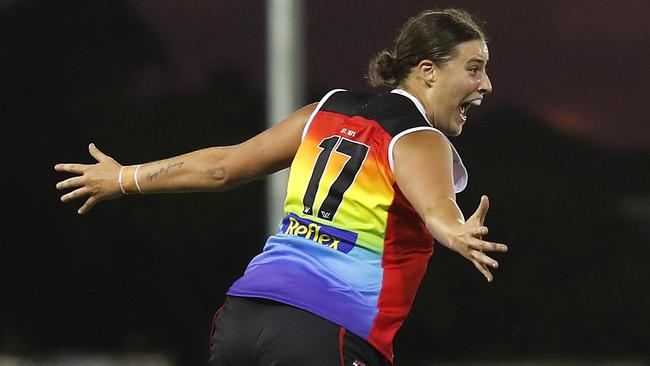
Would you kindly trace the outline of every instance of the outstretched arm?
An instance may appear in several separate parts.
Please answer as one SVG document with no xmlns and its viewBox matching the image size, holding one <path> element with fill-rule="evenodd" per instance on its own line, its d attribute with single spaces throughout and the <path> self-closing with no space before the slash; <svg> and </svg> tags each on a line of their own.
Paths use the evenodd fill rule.
<svg viewBox="0 0 650 366">
<path fill-rule="evenodd" d="M 299 146 L 303 129 L 316 104 L 310 104 L 300 109 L 278 124 L 238 145 L 206 148 L 158 161 L 136 165 L 124 166 L 102 152 L 92 143 L 89 147 L 89 152 L 98 162 L 94 164 L 64 163 L 55 165 L 55 170 L 77 175 L 62 181 L 55 186 L 60 190 L 74 189 L 60 198 L 64 202 L 87 197 L 86 201 L 78 210 L 78 214 L 84 214 L 99 202 L 132 193 L 163 193 L 213 191 L 222 191 L 275 172 L 289 166 Z"/>
<path fill-rule="evenodd" d="M 498 262 L 484 253 L 487 252 L 507 252 L 507 245 L 485 241 L 481 238 L 488 234 L 488 228 L 483 224 L 489 207 L 488 196 L 482 196 L 479 206 L 475 213 L 466 221 L 456 202 L 453 184 L 452 157 L 451 147 L 445 137 L 434 131 L 419 131 L 407 135 L 399 139 L 394 148 L 394 161 L 396 181 L 400 189 L 421 217 L 436 240 L 448 248 L 457 252 L 474 264 L 477 269 L 491 282 L 493 278 L 489 268 L 498 268 Z"/>
</svg>

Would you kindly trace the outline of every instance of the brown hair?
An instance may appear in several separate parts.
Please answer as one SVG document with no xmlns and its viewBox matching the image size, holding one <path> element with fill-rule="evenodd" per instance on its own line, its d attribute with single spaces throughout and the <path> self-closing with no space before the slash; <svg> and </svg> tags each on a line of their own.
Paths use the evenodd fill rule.
<svg viewBox="0 0 650 366">
<path fill-rule="evenodd" d="M 439 65 L 446 63 L 455 55 L 457 45 L 466 41 L 479 40 L 485 40 L 485 35 L 470 14 L 460 9 L 446 9 L 442 10 L 426 10 L 415 16 L 408 19 L 399 32 L 392 49 L 385 49 L 379 52 L 369 63 L 366 77 L 371 86 L 385 86 L 394 87 L 402 83 L 408 76 L 411 69 L 423 60 L 428 59 Z"/>
</svg>

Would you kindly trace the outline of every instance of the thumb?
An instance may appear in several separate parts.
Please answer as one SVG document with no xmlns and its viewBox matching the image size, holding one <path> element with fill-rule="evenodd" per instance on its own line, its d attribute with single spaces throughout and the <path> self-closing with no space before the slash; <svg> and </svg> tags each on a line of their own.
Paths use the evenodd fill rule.
<svg viewBox="0 0 650 366">
<path fill-rule="evenodd" d="M 94 143 L 90 143 L 88 148 L 90 153 L 98 162 L 102 162 L 107 159 L 111 159 L 109 157 L 102 152 L 96 147 Z"/>
<path fill-rule="evenodd" d="M 488 196 L 484 195 L 481 198 L 479 205 L 477 209 L 474 214 L 470 217 L 470 219 L 477 220 L 479 224 L 479 225 L 483 225 L 484 223 L 485 218 L 489 208 L 489 200 Z"/>
</svg>

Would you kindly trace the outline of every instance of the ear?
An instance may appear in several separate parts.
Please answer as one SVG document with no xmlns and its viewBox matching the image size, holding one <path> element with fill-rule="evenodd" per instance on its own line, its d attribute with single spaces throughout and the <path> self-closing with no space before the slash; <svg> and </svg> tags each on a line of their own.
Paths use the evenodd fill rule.
<svg viewBox="0 0 650 366">
<path fill-rule="evenodd" d="M 418 75 L 428 86 L 438 80 L 438 69 L 434 62 L 430 60 L 426 59 L 421 61 L 416 67 Z"/>
</svg>

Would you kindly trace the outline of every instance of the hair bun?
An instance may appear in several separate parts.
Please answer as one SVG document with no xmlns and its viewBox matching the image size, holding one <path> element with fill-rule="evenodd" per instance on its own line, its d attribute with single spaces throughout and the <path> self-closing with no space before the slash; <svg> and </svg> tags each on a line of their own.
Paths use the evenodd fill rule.
<svg viewBox="0 0 650 366">
<path fill-rule="evenodd" d="M 382 50 L 370 63 L 368 73 L 368 80 L 371 85 L 376 86 L 396 86 L 397 80 L 397 61 L 393 52 L 386 50 Z"/>
<path fill-rule="evenodd" d="M 392 53 L 385 50 L 380 53 L 378 61 L 380 74 L 386 79 L 390 79 L 395 77 L 396 59 Z"/>
</svg>

